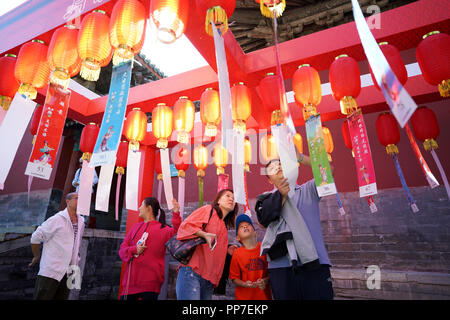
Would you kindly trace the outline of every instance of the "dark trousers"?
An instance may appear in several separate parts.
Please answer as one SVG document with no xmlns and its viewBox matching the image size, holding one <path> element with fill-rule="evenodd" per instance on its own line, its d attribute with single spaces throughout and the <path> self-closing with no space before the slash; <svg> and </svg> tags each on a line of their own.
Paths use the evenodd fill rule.
<svg viewBox="0 0 450 320">
<path fill-rule="evenodd" d="M 120 300 L 136 301 L 139 300 L 152 300 L 156 301 L 158 298 L 158 296 L 159 294 L 155 292 L 140 292 L 142 293 L 133 294 L 125 296 L 123 294 L 120 298 Z M 126 296 L 126 300 L 125 298 Z"/>
<path fill-rule="evenodd" d="M 67 300 L 70 292 L 70 290 L 67 286 L 67 277 L 65 274 L 61 281 L 58 281 L 52 278 L 47 277 L 38 275 L 36 280 L 34 296 L 34 300 Z"/>
<path fill-rule="evenodd" d="M 330 270 L 328 265 L 321 265 L 318 269 L 310 271 L 305 271 L 300 269 L 296 272 L 292 267 L 269 269 L 268 271 L 272 293 L 275 300 L 332 300 L 334 296 L 331 277 Z"/>
</svg>

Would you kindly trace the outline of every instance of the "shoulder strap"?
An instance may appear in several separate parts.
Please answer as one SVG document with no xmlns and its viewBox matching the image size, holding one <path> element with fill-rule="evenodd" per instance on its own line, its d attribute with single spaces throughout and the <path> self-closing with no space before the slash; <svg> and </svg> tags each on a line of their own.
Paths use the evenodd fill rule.
<svg viewBox="0 0 450 320">
<path fill-rule="evenodd" d="M 205 230 L 205 229 L 211 218 L 213 213 L 214 208 L 213 207 L 212 205 L 211 208 L 211 209 L 208 221 L 207 223 L 203 224 L 202 229 L 204 232 Z"/>
</svg>

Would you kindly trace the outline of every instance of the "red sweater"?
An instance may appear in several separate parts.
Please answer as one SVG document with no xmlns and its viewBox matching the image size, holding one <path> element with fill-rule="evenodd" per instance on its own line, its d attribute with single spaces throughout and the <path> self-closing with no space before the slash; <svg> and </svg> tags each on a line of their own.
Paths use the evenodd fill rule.
<svg viewBox="0 0 450 320">
<path fill-rule="evenodd" d="M 123 278 L 123 290 L 122 295 L 126 294 L 128 275 L 131 266 L 131 270 L 129 282 L 128 294 L 134 294 L 142 292 L 155 292 L 159 294 L 161 287 L 164 282 L 165 258 L 166 249 L 165 244 L 170 238 L 176 234 L 181 222 L 181 218 L 179 213 L 173 213 L 172 222 L 173 228 L 167 226 L 161 229 L 161 223 L 157 221 L 141 222 L 134 225 L 126 235 L 124 240 L 120 247 L 119 253 L 120 257 L 124 262 L 128 262 L 126 271 Z M 141 238 L 144 232 L 148 232 L 148 237 L 145 244 L 147 247 L 142 254 L 135 258 L 134 256 L 137 252 L 136 244 Z"/>
</svg>

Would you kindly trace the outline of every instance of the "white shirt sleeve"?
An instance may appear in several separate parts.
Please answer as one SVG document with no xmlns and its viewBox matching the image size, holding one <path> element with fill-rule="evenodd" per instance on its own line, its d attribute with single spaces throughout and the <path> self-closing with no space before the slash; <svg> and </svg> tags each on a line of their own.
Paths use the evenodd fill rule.
<svg viewBox="0 0 450 320">
<path fill-rule="evenodd" d="M 48 240 L 52 238 L 55 233 L 60 226 L 60 221 L 59 217 L 55 215 L 46 220 L 42 225 L 37 228 L 33 233 L 30 240 L 31 244 L 38 244 L 47 242 Z"/>
</svg>

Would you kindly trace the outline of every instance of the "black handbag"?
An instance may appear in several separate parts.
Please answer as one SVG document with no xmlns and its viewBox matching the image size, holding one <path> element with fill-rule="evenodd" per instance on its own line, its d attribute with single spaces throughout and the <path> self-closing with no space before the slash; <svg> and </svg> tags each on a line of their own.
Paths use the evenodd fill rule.
<svg viewBox="0 0 450 320">
<path fill-rule="evenodd" d="M 177 240 L 177 235 L 175 235 L 167 241 L 165 245 L 168 251 L 174 259 L 185 265 L 187 265 L 191 258 L 195 250 L 198 245 L 206 243 L 206 239 L 199 237 L 193 239 L 183 240 Z M 211 208 L 210 217 L 209 215 L 208 224 L 213 212 L 213 208 Z M 202 230 L 205 231 L 207 223 L 202 225 Z"/>
</svg>

